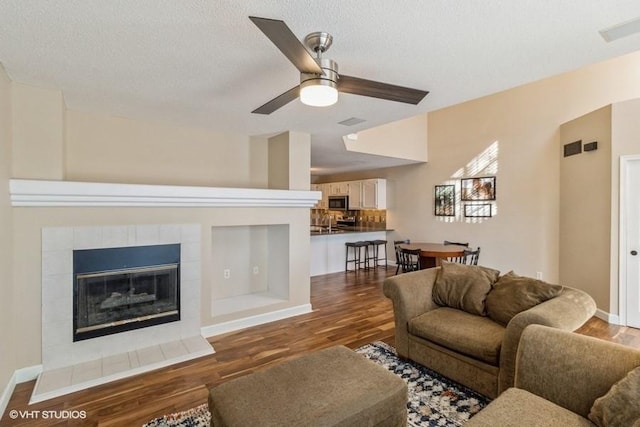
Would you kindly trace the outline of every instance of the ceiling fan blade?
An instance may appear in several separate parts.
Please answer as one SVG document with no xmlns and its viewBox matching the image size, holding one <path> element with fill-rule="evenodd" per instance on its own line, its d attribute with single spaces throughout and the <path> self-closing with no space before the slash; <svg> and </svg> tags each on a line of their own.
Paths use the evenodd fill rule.
<svg viewBox="0 0 640 427">
<path fill-rule="evenodd" d="M 341 92 L 389 100 L 417 105 L 429 92 L 421 90 L 394 85 L 344 75 L 340 75 L 338 81 L 338 90 Z"/>
<path fill-rule="evenodd" d="M 309 52 L 297 38 L 289 28 L 284 21 L 257 17 L 250 16 L 249 18 L 276 46 L 293 64 L 300 72 L 305 73 L 324 74 L 323 70 L 316 62 Z"/>
<path fill-rule="evenodd" d="M 259 114 L 263 114 L 267 115 L 273 112 L 294 100 L 299 96 L 299 86 L 296 86 L 273 99 L 269 101 L 263 105 L 252 111 L 252 113 Z"/>
</svg>

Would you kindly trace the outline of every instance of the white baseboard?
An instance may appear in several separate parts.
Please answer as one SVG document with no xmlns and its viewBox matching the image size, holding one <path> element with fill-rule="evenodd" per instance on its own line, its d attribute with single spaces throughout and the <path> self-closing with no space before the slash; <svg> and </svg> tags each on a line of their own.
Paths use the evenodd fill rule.
<svg viewBox="0 0 640 427">
<path fill-rule="evenodd" d="M 10 399 L 17 383 L 16 382 L 16 373 L 14 372 L 0 397 L 0 419 L 2 418 L 7 407 Z"/>
<path fill-rule="evenodd" d="M 606 312 L 600 309 L 597 309 L 595 315 L 597 317 L 607 322 L 608 323 L 616 325 L 620 325 L 620 320 L 618 315 L 614 315 Z"/>
<path fill-rule="evenodd" d="M 238 330 L 295 316 L 312 312 L 311 304 L 305 304 L 303 305 L 297 306 L 263 314 L 257 315 L 213 325 L 201 327 L 201 334 L 206 338 Z"/>
<path fill-rule="evenodd" d="M 43 370 L 43 365 L 35 365 L 33 366 L 19 369 L 15 372 L 16 380 L 16 384 L 22 383 L 36 379 Z"/>
<path fill-rule="evenodd" d="M 0 418 L 2 418 L 7 407 L 16 385 L 18 384 L 36 379 L 42 371 L 42 365 L 37 365 L 35 366 L 29 367 L 16 370 L 11 377 L 8 383 L 4 389 L 0 398 Z"/>
</svg>

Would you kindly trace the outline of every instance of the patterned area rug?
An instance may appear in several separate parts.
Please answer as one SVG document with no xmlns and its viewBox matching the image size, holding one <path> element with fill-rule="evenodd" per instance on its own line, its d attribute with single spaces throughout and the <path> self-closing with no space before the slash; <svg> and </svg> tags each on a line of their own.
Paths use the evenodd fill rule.
<svg viewBox="0 0 640 427">
<path fill-rule="evenodd" d="M 489 403 L 489 399 L 459 384 L 454 382 L 419 364 L 409 361 L 403 361 L 398 358 L 394 348 L 382 342 L 375 342 L 355 350 L 370 359 L 378 363 L 402 378 L 408 384 L 408 426 L 414 427 L 433 426 L 462 426 L 466 421 Z"/>
<path fill-rule="evenodd" d="M 398 358 L 393 348 L 382 342 L 375 342 L 356 349 L 358 353 L 383 366 L 406 381 L 408 386 L 408 427 L 417 427 L 435 426 L 439 427 L 461 426 L 472 416 L 488 404 L 489 399 L 418 364 L 408 361 L 403 361 Z M 190 410 L 161 417 L 147 423 L 142 427 L 208 427 L 210 423 L 210 416 L 207 405 L 204 404 Z"/>
</svg>

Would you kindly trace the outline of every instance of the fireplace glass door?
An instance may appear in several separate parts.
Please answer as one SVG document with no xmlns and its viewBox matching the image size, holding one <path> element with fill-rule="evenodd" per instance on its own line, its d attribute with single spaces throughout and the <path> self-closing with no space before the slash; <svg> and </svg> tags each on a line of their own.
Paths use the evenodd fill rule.
<svg viewBox="0 0 640 427">
<path fill-rule="evenodd" d="M 75 273 L 74 298 L 74 341 L 77 341 L 178 320 L 180 319 L 179 279 L 180 273 L 179 263 L 169 263 L 160 265 L 151 265 L 112 269 L 97 271 L 79 272 Z"/>
</svg>

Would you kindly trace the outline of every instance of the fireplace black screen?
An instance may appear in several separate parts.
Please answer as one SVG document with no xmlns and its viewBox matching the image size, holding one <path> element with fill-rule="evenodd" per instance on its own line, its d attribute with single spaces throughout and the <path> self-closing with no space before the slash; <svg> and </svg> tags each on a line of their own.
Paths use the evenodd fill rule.
<svg viewBox="0 0 640 427">
<path fill-rule="evenodd" d="M 73 255 L 74 261 L 74 321 L 73 340 L 78 341 L 164 323 L 180 320 L 180 244 L 83 250 L 75 250 Z"/>
</svg>

